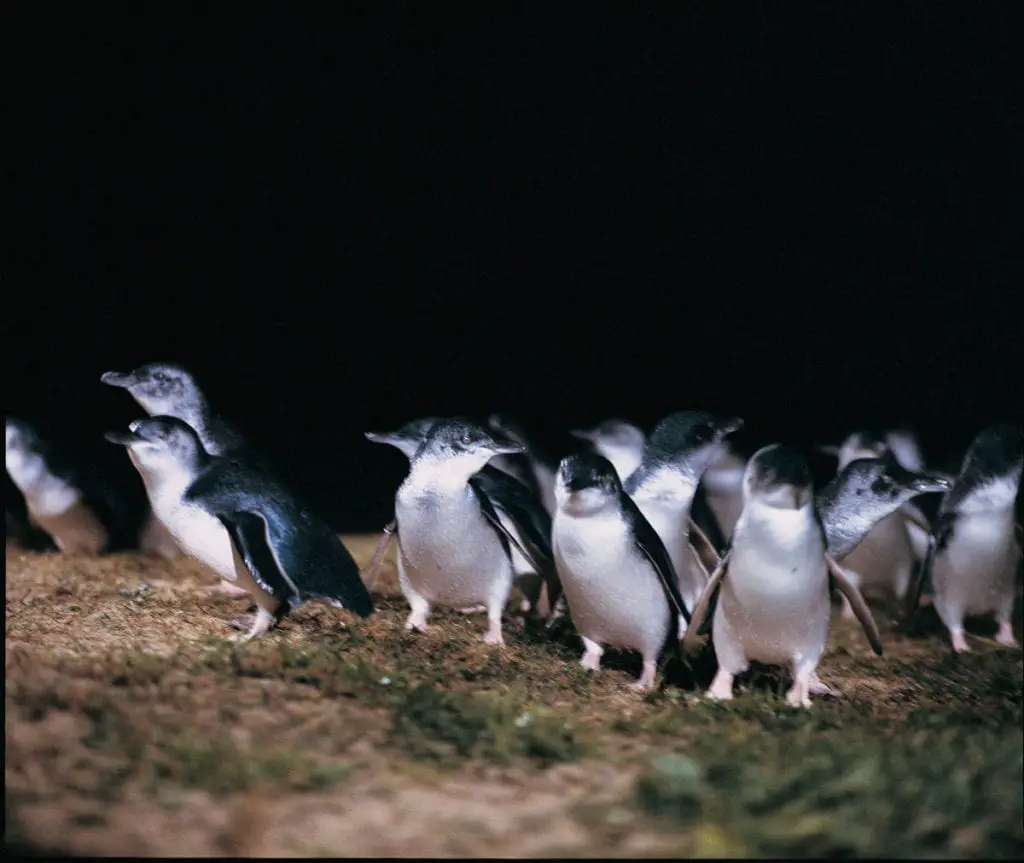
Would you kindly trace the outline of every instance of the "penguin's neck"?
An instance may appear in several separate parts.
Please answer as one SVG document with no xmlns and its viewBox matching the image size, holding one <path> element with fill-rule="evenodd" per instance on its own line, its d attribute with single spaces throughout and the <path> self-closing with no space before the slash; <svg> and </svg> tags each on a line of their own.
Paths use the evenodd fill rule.
<svg viewBox="0 0 1024 863">
<path fill-rule="evenodd" d="M 425 456 L 414 460 L 403 486 L 405 492 L 418 496 L 429 495 L 450 495 L 466 491 L 469 480 L 477 471 L 460 459 L 448 458 L 436 458 Z"/>
<path fill-rule="evenodd" d="M 198 475 L 201 465 L 197 462 L 165 458 L 155 462 L 148 462 L 138 458 L 134 451 L 129 450 L 130 457 L 142 479 L 151 502 L 178 500 Z"/>
</svg>

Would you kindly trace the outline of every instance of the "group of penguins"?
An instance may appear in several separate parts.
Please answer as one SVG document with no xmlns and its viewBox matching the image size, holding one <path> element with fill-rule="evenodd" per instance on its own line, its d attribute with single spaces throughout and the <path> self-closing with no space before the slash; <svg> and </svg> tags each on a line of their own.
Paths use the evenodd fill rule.
<svg viewBox="0 0 1024 863">
<path fill-rule="evenodd" d="M 660 661 L 703 651 L 709 631 L 716 667 L 707 697 L 731 699 L 735 678 L 755 663 L 781 666 L 792 674 L 788 703 L 808 708 L 811 694 L 836 694 L 815 672 L 827 642 L 834 593 L 862 627 L 874 652 L 882 655 L 881 638 L 860 588 L 887 595 L 912 620 L 918 606 L 929 600 L 948 630 L 955 652 L 967 651 L 964 617 L 991 614 L 998 625 L 997 642 L 1015 648 L 1012 620 L 1022 562 L 1022 533 L 1015 508 L 1024 462 L 1024 431 L 1005 422 L 982 429 L 971 442 L 957 470 L 925 470 L 915 438 L 897 429 L 878 435 L 857 431 L 832 450 L 839 466 L 831 480 L 817 490 L 805 450 L 772 443 L 745 457 L 732 445 L 742 419 L 684 410 L 663 418 L 648 435 L 622 419 L 571 432 L 579 447 L 557 462 L 543 456 L 518 427 L 495 416 L 480 424 L 464 418 L 422 418 L 389 432 L 366 432 L 367 440 L 396 447 L 410 462 L 373 560 L 363 575 L 336 533 L 289 489 L 277 468 L 212 411 L 194 377 L 178 363 L 150 363 L 127 373 L 107 372 L 100 381 L 127 390 L 148 416 L 104 437 L 125 449 L 143 484 L 149 505 L 131 527 L 137 548 L 169 558 L 184 553 L 207 565 L 222 580 L 210 590 L 251 597 L 258 609 L 237 641 L 259 637 L 306 600 L 322 600 L 366 618 L 375 610 L 370 592 L 388 544 L 396 539 L 398 584 L 410 607 L 405 629 L 424 632 L 433 605 L 487 615 L 486 644 L 503 644 L 503 616 L 516 587 L 521 615 L 550 632 L 569 626 L 583 641 L 582 667 L 597 671 L 606 647 L 640 652 L 644 665 L 633 687 L 644 691 L 654 683 Z M 6 417 L 6 467 L 23 500 L 24 525 L 9 502 L 5 505 L 8 537 L 40 530 L 63 552 L 98 553 L 117 548 L 116 506 L 98 507 L 83 474 L 61 465 L 60 455 L 28 422 Z"/>
</svg>

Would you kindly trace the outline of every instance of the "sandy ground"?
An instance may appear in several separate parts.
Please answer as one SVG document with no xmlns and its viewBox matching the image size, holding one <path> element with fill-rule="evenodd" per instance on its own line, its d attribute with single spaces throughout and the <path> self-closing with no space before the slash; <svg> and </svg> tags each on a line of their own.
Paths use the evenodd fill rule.
<svg viewBox="0 0 1024 863">
<path fill-rule="evenodd" d="M 843 692 L 840 699 L 819 698 L 808 713 L 788 709 L 780 697 L 786 682 L 768 673 L 755 674 L 730 706 L 705 703 L 688 671 L 670 669 L 659 690 L 644 697 L 626 688 L 639 668 L 635 657 L 607 654 L 606 668 L 593 676 L 580 669 L 575 637 L 552 641 L 508 618 L 505 650 L 483 645 L 484 618 L 439 610 L 422 636 L 403 632 L 406 607 L 396 587 L 392 553 L 374 590 L 379 611 L 365 622 L 323 605 L 307 604 L 261 641 L 235 647 L 227 620 L 246 613 L 248 602 L 206 593 L 212 579 L 191 560 L 170 564 L 130 554 L 93 558 L 28 553 L 9 545 L 6 552 L 5 689 L 5 841 L 15 847 L 80 855 L 409 856 L 700 856 L 843 855 L 1020 856 L 1024 851 L 1022 653 L 976 637 L 973 654 L 955 657 L 935 622 L 914 638 L 900 634 L 886 609 L 875 609 L 887 645 L 884 658 L 871 654 L 857 626 L 836 616 L 821 676 Z M 369 561 L 377 536 L 343 537 L 361 565 Z"/>
</svg>

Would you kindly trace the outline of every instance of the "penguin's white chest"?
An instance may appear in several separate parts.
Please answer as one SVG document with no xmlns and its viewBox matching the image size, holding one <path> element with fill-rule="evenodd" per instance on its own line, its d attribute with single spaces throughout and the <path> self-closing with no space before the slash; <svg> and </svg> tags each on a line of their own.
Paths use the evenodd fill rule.
<svg viewBox="0 0 1024 863">
<path fill-rule="evenodd" d="M 785 512 L 762 520 L 743 516 L 737 524 L 728 571 L 722 585 L 713 625 L 715 648 L 731 652 L 738 651 L 747 659 L 772 664 L 788 663 L 796 657 L 817 659 L 825 648 L 831 611 L 824 539 L 811 521 L 798 518 L 799 512 Z"/>
<path fill-rule="evenodd" d="M 402 570 L 414 589 L 430 602 L 454 606 L 486 603 L 499 584 L 511 584 L 513 568 L 494 528 L 486 519 L 472 489 L 465 484 L 455 489 L 426 489 L 408 480 L 400 488 L 396 497 L 396 516 L 398 523 L 398 539 Z"/>
<path fill-rule="evenodd" d="M 1010 509 L 1003 513 L 960 514 L 954 526 L 954 534 L 946 548 L 938 554 L 934 565 L 933 578 L 937 597 L 944 601 L 962 607 L 966 614 L 980 614 L 992 610 L 1007 593 L 1013 593 L 1021 552 L 1014 535 L 1014 511 Z"/>
<path fill-rule="evenodd" d="M 576 517 L 558 510 L 553 521 L 553 548 L 556 564 L 575 627 L 585 637 L 601 644 L 656 654 L 667 638 L 671 621 L 669 604 L 660 581 L 651 564 L 636 547 L 626 524 L 617 512 Z"/>
<path fill-rule="evenodd" d="M 154 515 L 164 526 L 181 549 L 215 571 L 218 575 L 231 581 L 236 579 L 234 556 L 231 540 L 225 528 L 218 519 L 201 509 L 182 500 L 182 490 L 172 487 L 150 489 L 150 503 Z"/>
</svg>

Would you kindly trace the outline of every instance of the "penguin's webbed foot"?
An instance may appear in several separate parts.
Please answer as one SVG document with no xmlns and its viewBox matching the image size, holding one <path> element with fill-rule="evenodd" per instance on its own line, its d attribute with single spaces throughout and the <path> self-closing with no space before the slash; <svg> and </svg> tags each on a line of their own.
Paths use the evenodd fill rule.
<svg viewBox="0 0 1024 863">
<path fill-rule="evenodd" d="M 238 597 L 249 596 L 248 591 L 229 582 L 222 580 L 216 584 L 208 586 L 205 590 L 209 595 L 216 596 Z"/>
<path fill-rule="evenodd" d="M 247 632 L 233 636 L 230 640 L 236 643 L 242 643 L 263 635 L 276 624 L 278 618 L 273 614 L 258 606 L 256 613 L 251 621 L 251 626 Z"/>
<path fill-rule="evenodd" d="M 656 661 L 644 661 L 641 676 L 635 681 L 628 686 L 632 691 L 642 692 L 649 690 L 653 685 L 656 675 Z"/>
<path fill-rule="evenodd" d="M 1014 635 L 1012 627 L 1012 623 L 1008 621 L 1004 621 L 999 624 L 999 629 L 995 639 L 1000 644 L 1009 647 L 1020 647 Z"/>
<path fill-rule="evenodd" d="M 816 672 L 811 675 L 809 682 L 808 690 L 810 694 L 820 695 L 839 698 L 843 697 L 843 693 L 839 690 L 832 687 L 820 680 Z"/>
<path fill-rule="evenodd" d="M 957 653 L 971 652 L 971 649 L 967 643 L 963 630 L 951 633 L 951 638 L 953 650 Z"/>
<path fill-rule="evenodd" d="M 734 676 L 725 671 L 720 668 L 705 694 L 708 699 L 717 701 L 722 700 L 731 700 L 733 697 L 733 684 Z"/>
</svg>

